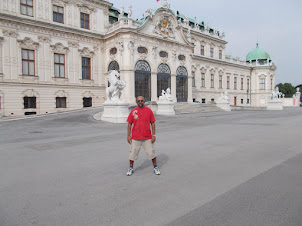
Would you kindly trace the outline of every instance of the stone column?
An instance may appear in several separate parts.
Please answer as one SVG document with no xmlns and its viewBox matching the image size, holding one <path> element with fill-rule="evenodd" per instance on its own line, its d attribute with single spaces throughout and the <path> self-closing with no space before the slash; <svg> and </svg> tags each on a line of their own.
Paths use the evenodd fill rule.
<svg viewBox="0 0 302 226">
<path fill-rule="evenodd" d="M 3 33 L 4 37 L 8 37 L 6 39 L 7 44 L 3 46 L 3 51 L 4 55 L 3 57 L 4 63 L 3 72 L 6 76 L 6 79 L 17 80 L 18 78 L 19 73 L 18 69 L 20 65 L 18 63 L 18 49 L 17 40 L 18 32 L 15 30 L 3 30 Z M 21 67 L 22 69 L 22 64 Z"/>
<path fill-rule="evenodd" d="M 0 76 L 4 75 L 3 74 L 3 64 L 2 49 L 2 42 L 4 38 L 2 37 L 0 37 Z"/>
<path fill-rule="evenodd" d="M 189 73 L 188 78 L 188 98 L 187 102 L 189 103 L 193 103 L 192 90 L 192 75 L 193 74 Z"/>
<path fill-rule="evenodd" d="M 153 71 L 151 73 L 151 101 L 157 101 L 157 73 Z"/>
<path fill-rule="evenodd" d="M 79 69 L 79 65 L 80 61 L 78 57 L 78 51 L 79 43 L 76 41 L 69 41 L 68 43 L 69 49 L 70 47 L 69 58 L 68 56 L 69 60 L 68 64 L 69 66 L 68 70 L 69 72 L 69 82 L 72 83 L 79 83 L 79 73 L 78 75 Z"/>
<path fill-rule="evenodd" d="M 171 94 L 173 98 L 174 102 L 177 102 L 176 95 L 176 74 L 171 74 Z"/>
</svg>

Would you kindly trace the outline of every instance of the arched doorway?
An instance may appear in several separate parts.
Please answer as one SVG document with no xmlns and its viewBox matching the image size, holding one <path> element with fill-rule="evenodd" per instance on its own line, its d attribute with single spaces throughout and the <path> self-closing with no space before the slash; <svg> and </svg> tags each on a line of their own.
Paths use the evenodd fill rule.
<svg viewBox="0 0 302 226">
<path fill-rule="evenodd" d="M 166 64 L 160 64 L 158 68 L 157 81 L 157 95 L 158 97 L 161 96 L 161 91 L 166 89 L 169 88 L 171 89 L 171 72 L 169 66 Z"/>
<path fill-rule="evenodd" d="M 119 67 L 119 65 L 117 61 L 111 61 L 108 67 L 108 72 L 112 70 L 118 70 L 116 71 L 120 72 Z M 110 87 L 110 83 L 108 80 L 108 87 Z"/>
<path fill-rule="evenodd" d="M 117 70 L 119 73 L 119 65 L 117 61 L 111 61 L 108 67 L 108 72 L 112 70 Z"/>
<path fill-rule="evenodd" d="M 142 96 L 145 98 L 145 101 L 151 101 L 151 70 L 150 65 L 145 61 L 141 60 L 137 62 L 135 66 L 135 97 Z"/>
<path fill-rule="evenodd" d="M 177 101 L 180 102 L 187 102 L 188 96 L 188 73 L 185 67 L 181 66 L 179 67 L 178 68 L 176 74 L 176 93 Z"/>
</svg>

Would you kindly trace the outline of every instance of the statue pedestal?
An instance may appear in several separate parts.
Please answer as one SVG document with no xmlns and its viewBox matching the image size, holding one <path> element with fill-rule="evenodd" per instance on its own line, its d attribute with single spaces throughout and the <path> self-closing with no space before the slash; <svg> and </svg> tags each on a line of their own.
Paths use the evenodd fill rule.
<svg viewBox="0 0 302 226">
<path fill-rule="evenodd" d="M 157 102 L 158 108 L 156 114 L 159 115 L 175 115 L 174 107 L 174 103 L 172 102 Z"/>
<path fill-rule="evenodd" d="M 120 101 L 118 102 L 105 102 L 104 105 L 104 110 L 102 115 L 101 120 L 104 121 L 115 123 L 127 123 L 127 119 L 129 115 L 129 103 Z"/>
<path fill-rule="evenodd" d="M 226 100 L 219 100 L 216 102 L 216 106 L 220 108 L 225 111 L 231 111 L 230 102 Z"/>
<path fill-rule="evenodd" d="M 267 110 L 283 110 L 282 101 L 283 100 L 268 100 Z"/>
</svg>

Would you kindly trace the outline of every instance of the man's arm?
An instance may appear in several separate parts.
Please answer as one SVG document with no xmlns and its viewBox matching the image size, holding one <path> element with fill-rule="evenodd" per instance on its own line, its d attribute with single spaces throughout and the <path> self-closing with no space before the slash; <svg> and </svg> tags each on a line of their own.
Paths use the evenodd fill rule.
<svg viewBox="0 0 302 226">
<path fill-rule="evenodd" d="M 131 132 L 132 124 L 128 123 L 127 139 L 127 140 L 130 145 L 132 142 Z"/>
<path fill-rule="evenodd" d="M 151 124 L 152 132 L 152 140 L 151 140 L 153 144 L 156 140 L 155 133 L 156 133 L 155 124 L 155 122 L 152 122 Z"/>
</svg>

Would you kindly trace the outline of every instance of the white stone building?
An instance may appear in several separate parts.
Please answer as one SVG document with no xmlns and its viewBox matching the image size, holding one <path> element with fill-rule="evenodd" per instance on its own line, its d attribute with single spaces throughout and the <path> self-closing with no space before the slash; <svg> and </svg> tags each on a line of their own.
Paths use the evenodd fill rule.
<svg viewBox="0 0 302 226">
<path fill-rule="evenodd" d="M 126 14 L 123 9 L 117 10 L 110 2 L 98 0 L 0 0 L 0 107 L 2 116 L 33 114 L 40 114 L 102 105 L 106 99 L 107 75 L 108 70 L 116 69 L 120 71 L 121 79 L 128 83 L 123 97 L 131 103 L 135 102 L 135 96 L 142 95 L 149 101 L 157 101 L 162 89 L 171 88 L 171 94 L 177 102 L 192 102 L 213 103 L 226 89 L 230 95 L 233 105 L 259 107 L 267 105 L 267 97 L 275 85 L 275 67 L 267 53 L 258 47 L 249 53 L 246 60 L 242 61 L 225 55 L 226 42 L 224 34 L 208 26 L 203 22 L 191 19 L 177 12 L 172 11 L 166 0 L 157 10 L 147 9 L 143 19 L 134 21 L 131 17 L 131 9 Z"/>
</svg>

